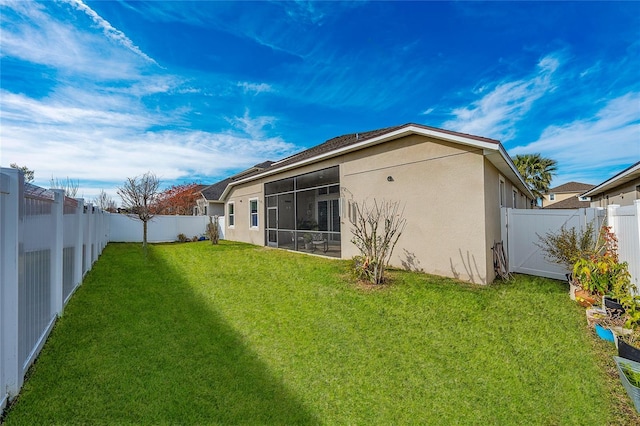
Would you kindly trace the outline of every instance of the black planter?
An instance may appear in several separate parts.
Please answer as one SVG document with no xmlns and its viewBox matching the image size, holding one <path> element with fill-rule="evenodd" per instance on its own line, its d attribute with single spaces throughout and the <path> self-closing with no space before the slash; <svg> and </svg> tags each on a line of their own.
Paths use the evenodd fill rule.
<svg viewBox="0 0 640 426">
<path fill-rule="evenodd" d="M 636 362 L 640 362 L 640 349 L 634 347 L 626 343 L 622 339 L 618 338 L 618 354 L 620 357 L 628 359 Z"/>
<path fill-rule="evenodd" d="M 614 299 L 612 299 L 605 297 L 604 302 L 605 307 L 610 316 L 615 318 L 619 317 L 624 314 L 625 310 L 624 306 Z"/>
</svg>

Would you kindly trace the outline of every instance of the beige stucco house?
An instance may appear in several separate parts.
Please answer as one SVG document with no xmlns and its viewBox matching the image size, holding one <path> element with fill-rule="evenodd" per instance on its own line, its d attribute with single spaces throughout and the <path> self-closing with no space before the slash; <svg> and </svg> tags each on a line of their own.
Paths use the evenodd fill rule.
<svg viewBox="0 0 640 426">
<path fill-rule="evenodd" d="M 584 197 L 590 197 L 591 201 L 591 207 L 601 207 L 606 208 L 608 205 L 615 204 L 622 206 L 633 205 L 635 200 L 640 199 L 640 161 L 639 161 L 607 180 L 581 195 Z"/>
<path fill-rule="evenodd" d="M 550 189 L 542 196 L 542 208 L 563 209 L 569 209 L 586 208 L 590 207 L 589 198 L 581 195 L 585 192 L 595 187 L 594 185 L 577 182 L 569 182 Z"/>
<path fill-rule="evenodd" d="M 394 251 L 392 265 L 483 284 L 492 282 L 495 278 L 492 248 L 495 242 L 500 240 L 500 207 L 530 208 L 533 197 L 502 145 L 495 140 L 414 124 L 408 124 L 374 131 L 344 135 L 231 180 L 218 198 L 225 204 L 225 239 L 349 259 L 358 253 L 351 241 L 351 223 L 348 216 L 354 213 L 354 203 L 381 201 L 400 201 L 408 224 Z"/>
</svg>

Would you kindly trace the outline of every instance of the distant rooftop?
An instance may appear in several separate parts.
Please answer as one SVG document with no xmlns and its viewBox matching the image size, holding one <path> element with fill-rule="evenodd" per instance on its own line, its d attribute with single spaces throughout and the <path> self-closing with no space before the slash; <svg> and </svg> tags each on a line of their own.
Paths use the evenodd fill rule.
<svg viewBox="0 0 640 426">
<path fill-rule="evenodd" d="M 550 189 L 545 193 L 558 193 L 569 192 L 582 193 L 591 189 L 595 187 L 595 185 L 588 184 L 577 182 L 572 181 L 556 187 Z"/>
</svg>

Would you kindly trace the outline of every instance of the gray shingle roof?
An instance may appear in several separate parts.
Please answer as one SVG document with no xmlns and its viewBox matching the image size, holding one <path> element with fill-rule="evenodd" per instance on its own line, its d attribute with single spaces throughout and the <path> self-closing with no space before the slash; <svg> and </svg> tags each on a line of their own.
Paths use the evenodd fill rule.
<svg viewBox="0 0 640 426">
<path fill-rule="evenodd" d="M 577 195 L 576 197 L 571 197 L 567 199 L 560 201 L 554 203 L 544 207 L 544 209 L 569 209 L 586 208 L 590 207 L 590 201 L 580 201 Z"/>
<path fill-rule="evenodd" d="M 429 130 L 434 130 L 438 132 L 462 136 L 486 142 L 498 144 L 499 142 L 492 139 L 451 131 L 441 129 L 412 123 L 401 125 L 388 127 L 364 132 L 347 134 L 330 139 L 323 143 L 273 163 L 272 168 L 278 168 L 333 151 L 370 139 L 386 134 L 405 127 L 412 126 L 419 127 Z"/>
<path fill-rule="evenodd" d="M 576 182 L 572 181 L 556 187 L 548 189 L 547 193 L 556 193 L 569 192 L 582 193 L 591 189 L 595 187 L 595 185 L 588 184 Z"/>
<path fill-rule="evenodd" d="M 267 161 L 260 163 L 233 176 L 206 187 L 200 191 L 206 200 L 211 201 L 218 201 L 226 188 L 228 184 L 238 179 L 245 178 L 261 172 L 269 167 L 274 163 L 271 161 Z"/>
<path fill-rule="evenodd" d="M 206 200 L 213 201 L 218 201 L 229 183 L 233 181 L 230 177 L 205 188 L 200 191 Z"/>
</svg>

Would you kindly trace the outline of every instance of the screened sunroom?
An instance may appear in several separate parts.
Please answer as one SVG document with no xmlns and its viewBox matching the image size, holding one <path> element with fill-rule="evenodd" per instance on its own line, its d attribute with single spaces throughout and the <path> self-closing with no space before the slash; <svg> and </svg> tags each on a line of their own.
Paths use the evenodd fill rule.
<svg viewBox="0 0 640 426">
<path fill-rule="evenodd" d="M 268 246 L 315 253 L 335 257 L 341 257 L 340 210 L 340 189 L 339 168 L 337 166 L 267 183 L 264 188 L 266 212 L 266 240 Z"/>
</svg>

